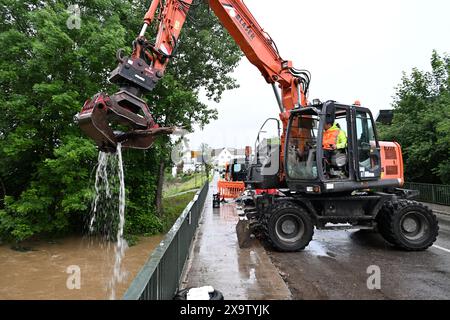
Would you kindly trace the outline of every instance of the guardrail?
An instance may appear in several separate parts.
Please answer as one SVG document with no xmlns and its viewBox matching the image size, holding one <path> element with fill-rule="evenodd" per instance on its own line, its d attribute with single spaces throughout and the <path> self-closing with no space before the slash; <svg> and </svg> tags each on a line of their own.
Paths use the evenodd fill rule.
<svg viewBox="0 0 450 320">
<path fill-rule="evenodd" d="M 428 184 L 424 183 L 406 182 L 405 183 L 404 187 L 410 189 L 419 190 L 420 194 L 416 199 L 420 201 L 438 204 L 446 205 L 450 205 L 450 185 Z"/>
<path fill-rule="evenodd" d="M 191 244 L 198 226 L 199 219 L 204 206 L 209 187 L 208 180 L 203 187 L 185 209 L 166 236 L 134 279 L 123 297 L 124 300 L 172 300 L 178 289 L 184 266 L 189 254 Z"/>
</svg>

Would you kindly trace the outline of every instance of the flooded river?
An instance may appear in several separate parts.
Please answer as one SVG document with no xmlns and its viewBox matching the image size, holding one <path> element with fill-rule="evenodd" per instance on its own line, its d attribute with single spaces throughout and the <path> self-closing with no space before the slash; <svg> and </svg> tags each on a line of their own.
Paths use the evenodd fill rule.
<svg viewBox="0 0 450 320">
<path fill-rule="evenodd" d="M 101 240 L 77 237 L 70 237 L 50 242 L 43 241 L 23 243 L 23 247 L 29 247 L 33 251 L 21 252 L 12 250 L 10 245 L 0 245 L 0 299 L 109 299 L 108 286 L 113 270 L 115 256 L 114 243 L 108 244 Z M 127 274 L 124 282 L 116 284 L 116 298 L 120 299 L 135 276 L 164 236 L 155 236 L 153 237 L 142 237 L 136 245 L 129 248 L 125 253 L 122 265 Z M 67 273 L 69 266 L 78 266 L 80 273 L 80 288 L 68 289 L 67 283 L 71 274 Z"/>
</svg>

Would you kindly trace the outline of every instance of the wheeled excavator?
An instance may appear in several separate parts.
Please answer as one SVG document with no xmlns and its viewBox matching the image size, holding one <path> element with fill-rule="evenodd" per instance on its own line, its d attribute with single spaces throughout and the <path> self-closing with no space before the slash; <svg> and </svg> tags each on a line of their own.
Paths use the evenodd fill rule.
<svg viewBox="0 0 450 320">
<path fill-rule="evenodd" d="M 255 161 L 250 168 L 246 184 L 247 189 L 278 189 L 276 194 L 255 194 L 251 207 L 245 209 L 245 214 L 253 231 L 263 236 L 276 249 L 282 251 L 296 251 L 304 249 L 313 237 L 314 229 L 367 229 L 376 230 L 391 244 L 401 249 L 412 251 L 424 250 L 432 245 L 437 237 L 439 229 L 437 219 L 430 209 L 422 204 L 412 200 L 419 192 L 402 188 L 404 183 L 402 151 L 399 143 L 379 141 L 374 120 L 370 110 L 358 103 L 344 104 L 331 100 L 323 102 L 319 100 L 307 101 L 311 76 L 308 71 L 295 68 L 293 62 L 282 58 L 272 38 L 262 28 L 242 0 L 208 0 L 209 6 L 252 64 L 257 67 L 268 84 L 272 85 L 279 111 L 280 137 L 256 149 Z M 152 90 L 163 76 L 168 64 L 173 58 L 184 23 L 194 4 L 192 0 L 153 0 L 144 18 L 143 27 L 134 42 L 131 56 L 123 56 L 122 51 L 117 53 L 118 67 L 111 73 L 110 80 L 121 88 L 116 94 L 99 93 L 86 101 L 77 117 L 81 129 L 95 141 L 100 150 L 113 153 L 120 142 L 123 148 L 148 149 L 159 134 L 171 134 L 174 129 L 161 127 L 153 120 L 149 107 L 143 99 L 144 94 Z M 335 123 L 346 133 L 347 143 L 344 149 L 325 160 L 323 139 L 326 123 Z M 147 27 L 153 23 L 159 24 L 154 44 L 146 38 Z M 126 127 L 128 131 L 114 131 L 114 123 Z"/>
</svg>

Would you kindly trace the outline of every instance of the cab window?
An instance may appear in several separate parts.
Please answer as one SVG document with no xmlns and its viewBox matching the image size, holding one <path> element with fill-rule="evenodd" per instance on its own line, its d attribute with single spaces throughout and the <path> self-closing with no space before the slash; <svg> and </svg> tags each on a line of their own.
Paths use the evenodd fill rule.
<svg viewBox="0 0 450 320">
<path fill-rule="evenodd" d="M 378 164 L 376 160 L 375 162 L 372 156 L 377 147 L 373 125 L 372 119 L 368 113 L 364 111 L 357 111 L 356 114 L 357 146 L 358 148 L 358 159 L 360 176 L 363 178 L 370 178 L 376 168 Z"/>
</svg>

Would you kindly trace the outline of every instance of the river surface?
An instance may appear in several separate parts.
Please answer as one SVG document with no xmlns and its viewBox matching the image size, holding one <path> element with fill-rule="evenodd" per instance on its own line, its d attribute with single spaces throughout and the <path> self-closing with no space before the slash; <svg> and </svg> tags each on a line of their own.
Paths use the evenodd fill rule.
<svg viewBox="0 0 450 320">
<path fill-rule="evenodd" d="M 21 246 L 29 247 L 32 251 L 22 252 L 12 250 L 10 245 L 0 245 L 0 299 L 109 299 L 108 286 L 113 271 L 115 255 L 114 243 L 108 243 L 103 240 L 86 237 L 70 237 L 52 241 L 29 241 Z M 142 237 L 136 245 L 129 248 L 126 252 L 122 262 L 122 267 L 126 274 L 124 281 L 116 285 L 115 293 L 117 300 L 121 298 L 133 279 L 163 238 L 163 236 L 156 236 L 152 237 Z M 74 275 L 72 266 L 79 267 L 79 289 L 75 288 L 68 279 Z"/>
</svg>

